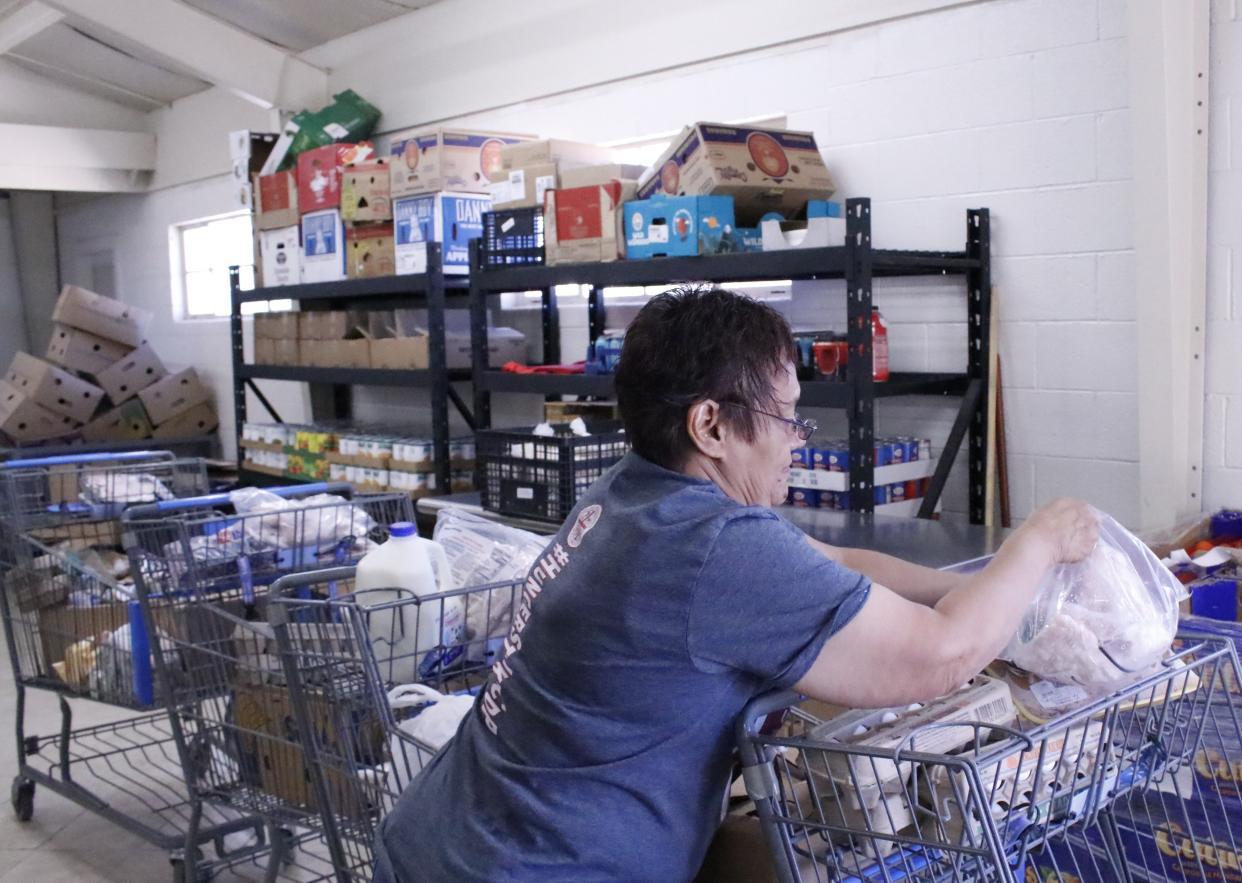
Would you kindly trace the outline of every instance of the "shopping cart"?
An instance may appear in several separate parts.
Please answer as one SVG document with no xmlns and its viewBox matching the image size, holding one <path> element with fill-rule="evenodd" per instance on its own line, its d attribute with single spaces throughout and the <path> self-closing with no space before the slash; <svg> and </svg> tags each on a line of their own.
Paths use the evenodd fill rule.
<svg viewBox="0 0 1242 883">
<path fill-rule="evenodd" d="M 445 695 L 472 696 L 484 683 L 500 652 L 522 594 L 522 582 L 507 582 L 419 597 L 405 590 L 352 590 L 353 567 L 286 576 L 273 585 L 269 613 L 300 732 L 306 736 L 305 750 L 311 755 L 313 800 L 321 811 L 324 844 L 334 863 L 338 883 L 360 883 L 371 880 L 374 841 L 378 825 L 408 783 L 434 755 L 438 747 L 416 738 L 419 705 L 400 700 L 410 684 L 429 685 Z M 458 622 L 464 613 L 466 629 L 445 641 L 445 622 Z"/>
<path fill-rule="evenodd" d="M 19 763 L 10 796 L 19 821 L 32 819 L 36 785 L 46 787 L 162 848 L 180 854 L 195 814 L 188 797 L 171 729 L 152 670 L 149 642 L 122 548 L 121 515 L 134 506 L 208 491 L 204 461 L 177 459 L 165 451 L 72 455 L 0 463 L 0 544 L 5 584 L 0 603 L 16 689 L 15 729 Z M 195 848 L 209 843 L 222 850 L 227 837 L 258 841 L 254 819 L 216 813 L 193 822 L 199 833 Z M 61 725 L 53 735 L 27 735 L 28 688 L 57 694 Z M 132 712 L 117 715 L 70 703 L 70 699 L 89 699 Z M 74 727 L 74 710 L 90 720 L 106 722 Z M 179 860 L 173 872 L 180 879 Z"/>
<path fill-rule="evenodd" d="M 1242 760 L 1237 753 L 1220 765 L 1203 762 L 1204 741 L 1242 746 L 1239 707 L 1227 684 L 1237 681 L 1238 657 L 1230 644 L 1217 638 L 1185 635 L 1158 670 L 1127 688 L 1038 726 L 987 724 L 963 720 L 922 726 L 903 733 L 897 711 L 877 712 L 878 720 L 855 712 L 824 722 L 790 705 L 801 698 L 787 692 L 753 700 L 737 725 L 745 784 L 781 881 L 870 883 L 881 881 L 1015 881 L 1019 883 L 1094 883 L 1100 881 L 1238 880 L 1241 876 L 1242 805 L 1221 793 L 1220 784 Z"/>
<path fill-rule="evenodd" d="M 350 564 L 386 538 L 388 524 L 412 519 L 410 497 L 400 494 L 353 496 L 349 484 L 318 484 L 269 489 L 289 507 L 266 511 L 238 511 L 227 494 L 162 502 L 126 511 L 124 529 L 144 618 L 153 637 L 153 655 L 161 682 L 167 685 L 172 732 L 193 803 L 262 817 L 273 849 L 266 867 L 270 880 L 280 864 L 291 864 L 298 880 L 330 879 L 334 871 L 323 835 L 306 747 L 309 739 L 282 671 L 273 631 L 267 620 L 271 584 L 281 576 L 336 564 Z M 237 865 L 253 861 L 241 855 Z"/>
</svg>

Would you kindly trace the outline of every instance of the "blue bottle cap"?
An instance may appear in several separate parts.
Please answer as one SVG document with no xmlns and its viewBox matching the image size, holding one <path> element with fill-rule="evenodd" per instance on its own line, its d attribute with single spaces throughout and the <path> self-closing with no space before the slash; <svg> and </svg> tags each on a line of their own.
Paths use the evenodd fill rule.
<svg viewBox="0 0 1242 883">
<path fill-rule="evenodd" d="M 407 537 L 416 535 L 417 531 L 416 527 L 413 523 L 407 522 L 398 522 L 390 525 L 390 535 L 394 537 Z"/>
</svg>

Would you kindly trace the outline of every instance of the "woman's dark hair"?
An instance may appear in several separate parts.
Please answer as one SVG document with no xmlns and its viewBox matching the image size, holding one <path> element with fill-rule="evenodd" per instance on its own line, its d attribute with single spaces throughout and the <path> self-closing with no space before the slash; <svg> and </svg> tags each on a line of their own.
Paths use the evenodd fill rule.
<svg viewBox="0 0 1242 883">
<path fill-rule="evenodd" d="M 796 361 L 796 349 L 788 321 L 771 307 L 745 296 L 713 286 L 694 286 L 674 289 L 654 297 L 640 311 L 627 330 L 615 378 L 618 403 L 628 439 L 634 450 L 646 459 L 670 469 L 681 468 L 694 447 L 686 428 L 686 413 L 693 404 L 706 399 L 770 411 L 774 410 L 774 380 L 787 364 Z M 755 439 L 757 415 L 742 408 L 725 408 L 722 415 L 748 442 Z"/>
</svg>

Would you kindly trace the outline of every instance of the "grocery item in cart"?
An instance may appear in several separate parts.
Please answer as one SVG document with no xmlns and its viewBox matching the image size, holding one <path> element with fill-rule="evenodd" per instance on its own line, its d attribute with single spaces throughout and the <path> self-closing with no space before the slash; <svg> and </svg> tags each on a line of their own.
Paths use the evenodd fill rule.
<svg viewBox="0 0 1242 883">
<path fill-rule="evenodd" d="M 825 784 L 842 792 L 846 803 L 856 809 L 877 807 L 885 794 L 901 794 L 915 764 L 897 758 L 898 749 L 923 753 L 950 753 L 980 738 L 988 738 L 987 725 L 1009 725 L 1017 719 L 1008 687 L 1002 681 L 980 674 L 953 693 L 927 703 L 916 703 L 900 708 L 849 711 L 812 730 L 809 735 L 812 740 L 894 751 L 892 760 L 840 753 L 808 755 L 809 773 L 831 780 Z M 817 769 L 813 762 L 826 759 L 827 768 Z"/>
<path fill-rule="evenodd" d="M 474 705 L 475 697 L 470 695 L 446 695 L 424 684 L 407 684 L 392 688 L 387 694 L 390 707 L 397 713 L 399 733 L 394 733 L 390 738 L 390 750 L 386 773 L 388 781 L 387 789 L 390 794 L 400 794 L 404 787 L 435 753 L 453 738 L 462 720 Z"/>
<path fill-rule="evenodd" d="M 444 670 L 462 654 L 465 626 L 465 604 L 460 596 L 437 597 L 454 588 L 453 576 L 443 548 L 439 543 L 418 537 L 414 524 L 402 522 L 391 525 L 389 540 L 363 557 L 356 568 L 355 595 L 358 605 L 368 611 L 369 630 L 376 657 L 388 661 L 380 676 L 387 682 L 397 684 L 418 682 Z M 420 599 L 418 604 L 398 603 L 413 597 Z"/>
<path fill-rule="evenodd" d="M 439 511 L 433 538 L 443 546 L 456 586 L 481 586 L 524 578 L 547 545 L 547 538 L 493 521 L 455 507 L 449 507 Z M 467 595 L 466 623 L 467 657 L 469 661 L 482 661 L 495 652 L 509 631 L 512 605 L 500 602 L 489 593 L 473 591 Z"/>
<path fill-rule="evenodd" d="M 172 499 L 176 496 L 153 474 L 116 471 L 106 472 L 83 472 L 80 477 L 80 490 L 82 499 L 86 502 L 101 504 L 128 504 L 151 503 Z"/>
<path fill-rule="evenodd" d="M 1002 656 L 1022 668 L 1062 684 L 1074 684 L 1096 695 L 1114 688 L 1150 671 L 1167 652 L 1175 634 L 1178 618 L 1178 602 L 1186 597 L 1184 588 L 1145 545 L 1108 515 L 1099 512 L 1100 539 L 1095 549 L 1079 563 L 1057 565 L 1046 575 L 1017 632 Z"/>
<path fill-rule="evenodd" d="M 243 519 L 247 538 L 263 547 L 286 549 L 311 542 L 318 546 L 328 546 L 350 537 L 354 537 L 354 549 L 361 551 L 369 544 L 368 534 L 377 525 L 362 507 L 351 505 L 343 506 L 344 498 L 330 494 L 320 494 L 294 499 L 288 499 L 260 488 L 244 488 L 231 492 L 230 500 L 238 515 L 251 516 Z"/>
</svg>

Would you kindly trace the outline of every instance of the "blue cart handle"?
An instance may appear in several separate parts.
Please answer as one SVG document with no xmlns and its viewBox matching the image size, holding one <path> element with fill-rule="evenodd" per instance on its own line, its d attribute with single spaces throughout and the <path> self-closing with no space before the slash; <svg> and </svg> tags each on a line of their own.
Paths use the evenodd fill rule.
<svg viewBox="0 0 1242 883">
<path fill-rule="evenodd" d="M 39 458 L 12 460 L 0 464 L 0 469 L 33 468 L 66 465 L 75 465 L 102 462 L 124 462 L 144 460 L 175 460 L 174 454 L 169 451 L 129 451 L 109 453 L 105 452 L 84 454 L 66 455 Z"/>
<path fill-rule="evenodd" d="M 353 488 L 349 482 L 322 483 L 322 482 L 260 488 L 285 498 L 326 493 L 352 494 Z M 177 499 L 158 502 L 147 508 L 151 511 L 166 512 L 184 509 L 228 504 L 232 498 L 229 492 L 209 495 Z"/>
</svg>

